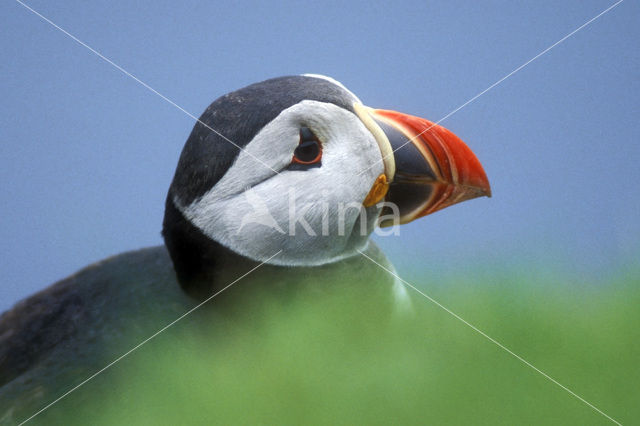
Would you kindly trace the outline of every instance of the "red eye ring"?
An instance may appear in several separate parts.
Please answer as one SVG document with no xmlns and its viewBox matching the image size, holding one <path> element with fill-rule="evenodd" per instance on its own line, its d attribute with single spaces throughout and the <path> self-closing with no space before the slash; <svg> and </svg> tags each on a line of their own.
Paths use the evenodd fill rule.
<svg viewBox="0 0 640 426">
<path fill-rule="evenodd" d="M 293 154 L 292 163 L 306 165 L 311 165 L 320 162 L 322 155 L 322 145 L 318 139 L 309 128 L 303 127 L 300 131 L 300 141 Z"/>
<path fill-rule="evenodd" d="M 292 161 L 294 163 L 306 165 L 318 163 L 321 159 L 322 155 L 322 149 L 318 141 L 305 141 L 300 144 L 296 149 L 293 156 Z"/>
</svg>

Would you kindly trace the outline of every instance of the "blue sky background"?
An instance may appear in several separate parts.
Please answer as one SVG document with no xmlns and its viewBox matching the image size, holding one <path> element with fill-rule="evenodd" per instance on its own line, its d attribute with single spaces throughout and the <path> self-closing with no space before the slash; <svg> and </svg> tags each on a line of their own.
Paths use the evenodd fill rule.
<svg viewBox="0 0 640 426">
<path fill-rule="evenodd" d="M 531 2 L 410 2 L 391 4 L 364 2 L 273 3 L 73 1 L 54 3 L 38 0 L 28 4 L 198 117 L 218 95 L 273 76 L 311 72 L 327 74 L 341 81 L 369 106 L 394 109 L 436 121 L 444 116 L 611 5 L 614 1 Z M 607 276 L 634 265 L 640 252 L 640 28 L 640 4 L 628 0 L 441 123 L 469 144 L 486 168 L 495 197 L 464 203 L 403 227 L 399 238 L 376 238 L 400 271 L 415 265 L 438 276 L 489 266 L 548 269 L 585 280 Z M 0 202 L 2 206 L 0 310 L 90 263 L 121 252 L 159 243 L 164 200 L 181 149 L 194 123 L 192 119 L 117 70 L 15 2 L 0 3 L 0 88 Z"/>
</svg>

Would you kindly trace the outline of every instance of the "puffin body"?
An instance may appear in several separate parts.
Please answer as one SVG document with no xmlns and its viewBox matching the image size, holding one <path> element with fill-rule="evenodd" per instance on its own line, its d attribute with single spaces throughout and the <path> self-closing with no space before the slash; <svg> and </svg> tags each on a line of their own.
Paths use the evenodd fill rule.
<svg viewBox="0 0 640 426">
<path fill-rule="evenodd" d="M 200 302 L 183 291 L 177 281 L 166 246 L 158 246 L 120 254 L 89 266 L 20 302 L 0 317 L 0 424 L 18 424 L 151 336 L 165 326 L 196 307 Z M 397 302 L 405 297 L 393 276 L 381 274 L 378 265 L 354 257 L 301 271 L 266 264 L 240 280 L 250 262 L 227 265 L 215 275 L 215 279 L 228 284 L 238 282 L 199 309 L 176 326 L 177 334 L 167 334 L 168 346 L 182 346 L 196 332 L 203 333 L 198 338 L 208 340 L 212 334 L 234 327 L 236 332 L 242 332 L 247 325 L 241 325 L 248 315 L 254 316 L 249 327 L 262 327 L 274 320 L 272 316 L 257 317 L 256 310 L 265 306 L 282 311 L 297 305 L 291 300 L 320 302 L 322 298 L 339 296 L 345 281 L 351 284 L 352 298 L 371 299 L 377 293 L 383 302 L 375 305 L 375 316 L 393 315 L 405 306 Z M 107 375 L 100 391 L 78 392 L 50 412 L 53 417 L 44 417 L 44 423 L 68 423 L 79 411 L 101 404 L 102 399 L 113 395 L 113 389 L 127 384 Z M 387 268 L 393 268 L 379 249 L 372 242 L 365 253 Z M 220 350 L 229 350 L 230 342 L 221 340 L 212 343 Z M 99 416 L 90 420 L 94 425 Z M 257 357 L 261 348 L 255 347 Z"/>
<path fill-rule="evenodd" d="M 344 86 L 331 78 L 315 75 L 279 77 L 254 84 L 216 99 L 203 113 L 184 146 L 167 198 L 162 232 L 166 246 L 126 253 L 95 264 L 18 303 L 14 308 L 0 316 L 0 423 L 23 420 L 215 293 L 216 302 L 201 306 L 206 313 L 199 317 L 206 327 L 213 327 L 221 317 L 232 318 L 242 306 L 254 306 L 264 298 L 284 307 L 293 294 L 307 294 L 312 301 L 319 294 L 339 294 L 347 289 L 358 297 L 353 300 L 365 300 L 375 292 L 383 295 L 374 315 L 396 312 L 406 293 L 391 273 L 393 267 L 369 237 L 377 226 L 397 226 L 464 200 L 490 194 L 488 180 L 473 152 L 451 132 L 429 121 L 393 111 L 368 108 Z"/>
</svg>

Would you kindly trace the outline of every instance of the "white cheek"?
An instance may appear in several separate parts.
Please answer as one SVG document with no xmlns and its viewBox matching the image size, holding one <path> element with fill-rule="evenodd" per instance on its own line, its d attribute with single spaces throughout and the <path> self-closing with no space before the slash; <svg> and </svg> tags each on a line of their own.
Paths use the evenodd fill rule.
<svg viewBox="0 0 640 426">
<path fill-rule="evenodd" d="M 276 175 L 248 154 L 241 153 L 236 162 L 212 190 L 189 206 L 178 206 L 185 216 L 206 235 L 238 253 L 258 261 L 266 260 L 278 251 L 283 250 L 271 263 L 290 265 L 311 265 L 331 262 L 354 254 L 365 245 L 379 211 L 367 209 L 369 225 L 363 233 L 357 224 L 361 222 L 359 206 L 367 195 L 375 179 L 384 172 L 377 143 L 372 135 L 354 114 L 334 105 L 312 101 L 304 101 L 283 112 L 260 132 L 246 148 L 249 152 L 282 172 Z M 298 134 L 301 123 L 312 128 L 323 143 L 322 166 L 301 171 L 286 170 L 298 141 Z"/>
<path fill-rule="evenodd" d="M 274 171 L 280 171 L 290 164 L 293 152 L 298 142 L 299 134 L 297 128 L 290 126 L 279 126 L 272 123 L 267 126 L 239 153 L 238 157 L 232 166 L 212 189 L 201 198 L 206 203 L 214 203 L 219 199 L 235 195 L 276 175 Z"/>
</svg>

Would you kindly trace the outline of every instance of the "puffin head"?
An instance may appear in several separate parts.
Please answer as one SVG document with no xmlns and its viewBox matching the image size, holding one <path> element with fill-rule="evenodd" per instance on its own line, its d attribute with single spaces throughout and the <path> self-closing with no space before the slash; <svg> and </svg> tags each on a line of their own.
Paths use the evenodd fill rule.
<svg viewBox="0 0 640 426">
<path fill-rule="evenodd" d="M 313 266 L 334 262 L 353 255 L 364 248 L 374 228 L 408 222 L 456 203 L 490 193 L 489 183 L 480 163 L 468 147 L 450 131 L 427 120 L 393 111 L 368 108 L 339 82 L 319 74 L 273 78 L 221 96 L 207 108 L 194 127 L 183 149 L 167 198 L 163 234 L 181 285 L 186 288 L 191 279 L 209 279 L 220 258 L 229 255 L 256 262 L 290 266 Z"/>
</svg>

